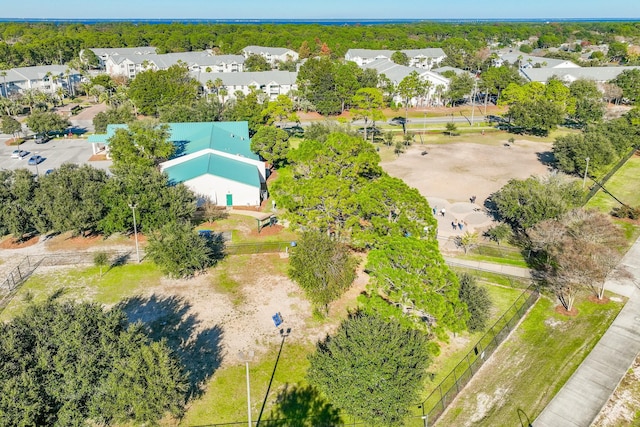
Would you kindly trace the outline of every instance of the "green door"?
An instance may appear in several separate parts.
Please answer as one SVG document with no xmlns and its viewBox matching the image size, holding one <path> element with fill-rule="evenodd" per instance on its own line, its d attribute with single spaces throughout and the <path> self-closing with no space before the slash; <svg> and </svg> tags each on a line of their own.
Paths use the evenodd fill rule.
<svg viewBox="0 0 640 427">
<path fill-rule="evenodd" d="M 230 207 L 233 206 L 233 198 L 232 194 L 227 194 L 226 197 L 226 206 Z"/>
</svg>

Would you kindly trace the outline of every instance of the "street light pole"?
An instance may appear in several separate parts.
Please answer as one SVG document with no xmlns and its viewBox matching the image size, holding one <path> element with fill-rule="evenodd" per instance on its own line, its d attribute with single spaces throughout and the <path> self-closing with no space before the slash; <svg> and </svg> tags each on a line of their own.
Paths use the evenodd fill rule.
<svg viewBox="0 0 640 427">
<path fill-rule="evenodd" d="M 246 351 L 248 352 L 239 351 L 239 358 L 245 362 L 246 369 L 247 399 L 247 409 L 248 423 L 248 427 L 252 427 L 251 408 L 250 382 L 249 369 L 249 362 L 254 356 L 254 351 Z"/>
<path fill-rule="evenodd" d="M 136 252 L 136 258 L 138 263 L 140 263 L 139 246 L 138 244 L 137 227 L 135 212 L 136 206 L 133 202 L 132 204 L 129 204 L 129 206 L 132 210 L 133 220 L 134 229 L 134 233 Z"/>
<path fill-rule="evenodd" d="M 471 126 L 473 126 L 474 122 L 475 101 L 475 96 L 477 89 L 477 85 L 478 81 L 477 76 L 474 76 L 474 86 L 472 92 L 472 103 L 471 122 Z"/>
<path fill-rule="evenodd" d="M 582 189 L 584 189 L 586 183 L 586 179 L 588 171 L 589 164 L 590 158 L 588 157 L 586 157 L 586 165 L 584 174 L 583 178 L 583 182 Z"/>
</svg>

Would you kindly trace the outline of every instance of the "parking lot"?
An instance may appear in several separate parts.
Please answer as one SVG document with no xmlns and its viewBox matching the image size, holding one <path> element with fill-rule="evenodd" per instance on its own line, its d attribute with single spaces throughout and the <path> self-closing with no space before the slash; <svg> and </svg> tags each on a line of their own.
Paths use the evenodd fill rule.
<svg viewBox="0 0 640 427">
<path fill-rule="evenodd" d="M 9 146 L 5 144 L 8 138 L 4 135 L 0 137 L 0 169 L 17 170 L 15 169 L 26 168 L 41 175 L 48 171 L 46 170 L 59 168 L 63 163 L 72 163 L 80 165 L 87 163 L 94 167 L 101 169 L 108 170 L 112 163 L 111 161 L 88 161 L 93 154 L 91 144 L 84 139 L 74 139 L 56 138 L 42 144 L 36 144 L 34 139 L 29 139 L 19 146 Z M 23 150 L 29 152 L 27 156 L 21 159 L 11 158 L 11 153 L 17 149 Z M 34 155 L 39 155 L 45 159 L 37 165 L 28 165 L 28 159 Z"/>
</svg>

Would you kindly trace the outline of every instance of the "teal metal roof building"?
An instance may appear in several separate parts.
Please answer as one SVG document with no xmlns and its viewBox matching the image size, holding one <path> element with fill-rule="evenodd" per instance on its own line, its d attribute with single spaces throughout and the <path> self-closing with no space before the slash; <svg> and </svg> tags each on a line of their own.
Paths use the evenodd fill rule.
<svg viewBox="0 0 640 427">
<path fill-rule="evenodd" d="M 227 206 L 240 205 L 259 205 L 266 194 L 266 165 L 250 148 L 250 141 L 247 121 L 235 122 L 168 123 L 170 140 L 176 145 L 176 154 L 170 159 L 159 166 L 166 174 L 173 184 L 183 183 L 189 187 L 197 194 L 208 198 L 218 204 Z M 94 144 L 94 155 L 97 146 L 102 145 L 108 150 L 109 139 L 120 129 L 127 128 L 122 124 L 108 125 L 106 134 L 97 134 L 89 136 L 88 141 Z"/>
</svg>

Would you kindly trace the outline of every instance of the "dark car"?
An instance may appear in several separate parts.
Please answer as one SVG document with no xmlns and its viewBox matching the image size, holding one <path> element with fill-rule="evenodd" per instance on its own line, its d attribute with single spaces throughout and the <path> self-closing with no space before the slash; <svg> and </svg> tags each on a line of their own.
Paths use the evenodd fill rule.
<svg viewBox="0 0 640 427">
<path fill-rule="evenodd" d="M 42 156 L 38 155 L 33 155 L 35 156 L 30 157 L 28 161 L 28 164 L 31 165 L 37 165 L 43 161 L 44 161 L 44 158 Z"/>
<path fill-rule="evenodd" d="M 402 125 L 406 124 L 407 120 L 406 118 L 402 117 L 393 117 L 389 122 L 390 124 L 395 125 Z"/>
<path fill-rule="evenodd" d="M 48 135 L 44 134 L 40 134 L 35 137 L 35 142 L 36 144 L 40 144 L 48 142 L 50 139 L 50 137 Z"/>
</svg>

